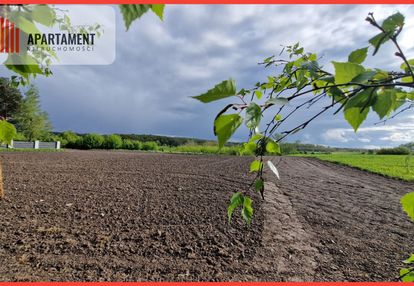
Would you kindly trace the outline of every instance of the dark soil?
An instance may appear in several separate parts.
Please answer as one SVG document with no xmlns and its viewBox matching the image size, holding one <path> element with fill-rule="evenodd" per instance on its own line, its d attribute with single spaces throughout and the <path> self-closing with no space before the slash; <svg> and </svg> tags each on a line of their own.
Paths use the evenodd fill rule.
<svg viewBox="0 0 414 286">
<path fill-rule="evenodd" d="M 156 154 L 131 152 L 81 151 L 50 153 L 9 152 L 0 155 L 4 168 L 6 199 L 0 202 L 0 281 L 227 281 L 231 280 L 252 281 L 262 280 L 279 281 L 313 280 L 388 281 L 396 279 L 401 261 L 414 250 L 414 226 L 401 210 L 399 199 L 405 192 L 414 191 L 414 184 L 393 180 L 346 167 L 304 158 L 277 158 L 273 160 L 279 166 L 281 181 L 268 174 L 269 180 L 265 202 L 254 194 L 255 217 L 250 228 L 235 213 L 235 220 L 228 225 L 226 212 L 227 204 L 232 193 L 247 190 L 252 177 L 247 171 L 251 158 L 241 157 Z"/>
</svg>

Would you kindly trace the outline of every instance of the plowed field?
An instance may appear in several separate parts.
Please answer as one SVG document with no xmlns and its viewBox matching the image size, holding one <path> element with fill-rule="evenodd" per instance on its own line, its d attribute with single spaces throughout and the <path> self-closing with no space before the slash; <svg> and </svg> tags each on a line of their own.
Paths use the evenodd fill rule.
<svg viewBox="0 0 414 286">
<path fill-rule="evenodd" d="M 130 152 L 83 151 L 52 152 L 13 152 L 0 154 L 4 170 L 6 199 L 0 202 L 0 280 L 5 281 L 244 281 L 299 281 L 310 280 L 389 281 L 397 279 L 399 262 L 414 250 L 414 226 L 400 209 L 399 200 L 404 193 L 414 190 L 414 184 L 386 178 L 361 171 L 308 158 L 281 157 L 273 159 L 281 174 L 280 182 L 268 173 L 265 201 L 253 195 L 255 214 L 251 227 L 247 227 L 238 216 L 230 225 L 227 221 L 226 210 L 229 198 L 234 191 L 246 191 L 253 177 L 247 172 L 251 158 L 243 157 L 180 155 Z"/>
</svg>

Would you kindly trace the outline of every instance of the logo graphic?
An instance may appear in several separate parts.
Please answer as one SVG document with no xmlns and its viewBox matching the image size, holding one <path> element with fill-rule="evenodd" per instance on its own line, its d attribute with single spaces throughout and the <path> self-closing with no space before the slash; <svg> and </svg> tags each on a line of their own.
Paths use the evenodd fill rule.
<svg viewBox="0 0 414 286">
<path fill-rule="evenodd" d="M 14 23 L 11 22 L 7 19 L 3 17 L 0 17 L 0 53 L 19 53 L 20 51 L 20 29 L 16 27 L 15 27 Z"/>
<path fill-rule="evenodd" d="M 115 33 L 116 29 L 115 9 L 111 6 L 71 5 L 57 5 L 52 8 L 55 20 L 47 25 L 38 21 L 39 17 L 34 19 L 19 15 L 20 11 L 14 10 L 15 14 L 5 15 L 0 15 L 0 64 L 19 65 L 41 65 L 45 66 L 56 65 L 108 65 L 113 63 L 115 59 L 116 41 Z"/>
</svg>

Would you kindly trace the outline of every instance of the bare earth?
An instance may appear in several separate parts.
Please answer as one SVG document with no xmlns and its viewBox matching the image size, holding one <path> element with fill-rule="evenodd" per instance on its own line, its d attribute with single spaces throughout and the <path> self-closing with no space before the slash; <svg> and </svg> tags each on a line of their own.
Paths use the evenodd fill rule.
<svg viewBox="0 0 414 286">
<path fill-rule="evenodd" d="M 227 224 L 226 209 L 229 198 L 233 192 L 247 190 L 252 178 L 247 172 L 251 158 L 240 157 L 156 154 L 129 152 L 81 151 L 68 151 L 54 153 L 0 153 L 0 159 L 4 167 L 6 200 L 0 201 L 0 281 L 209 281 L 339 281 L 391 281 L 397 279 L 401 260 L 414 251 L 414 226 L 402 211 L 398 200 L 403 194 L 414 190 L 414 184 L 386 178 L 362 171 L 309 158 L 278 157 L 273 159 L 281 174 L 280 182 L 269 173 L 265 201 L 254 195 L 255 218 L 249 228 L 237 217 L 231 224 Z"/>
</svg>

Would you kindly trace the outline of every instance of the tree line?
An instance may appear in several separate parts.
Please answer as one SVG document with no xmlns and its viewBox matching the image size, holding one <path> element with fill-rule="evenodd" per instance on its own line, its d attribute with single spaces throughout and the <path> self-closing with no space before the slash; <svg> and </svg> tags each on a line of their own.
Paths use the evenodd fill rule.
<svg viewBox="0 0 414 286">
<path fill-rule="evenodd" d="M 47 112 L 41 110 L 39 92 L 37 88 L 33 85 L 28 86 L 24 92 L 15 86 L 10 79 L 2 77 L 0 80 L 0 118 L 5 119 L 14 124 L 18 132 L 17 136 L 13 139 L 18 140 L 27 140 L 31 141 L 36 140 L 47 140 L 52 130 L 52 125 L 49 119 Z"/>
</svg>

